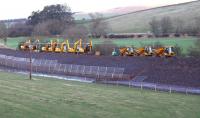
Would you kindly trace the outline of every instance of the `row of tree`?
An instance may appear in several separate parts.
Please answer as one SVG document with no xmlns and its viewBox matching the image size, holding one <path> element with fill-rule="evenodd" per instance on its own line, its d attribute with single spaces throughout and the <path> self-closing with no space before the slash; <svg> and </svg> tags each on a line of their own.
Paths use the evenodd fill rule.
<svg viewBox="0 0 200 118">
<path fill-rule="evenodd" d="M 169 17 L 164 17 L 161 19 L 160 20 L 154 17 L 149 23 L 151 31 L 154 35 L 159 37 L 160 36 L 167 36 L 171 33 L 182 34 L 186 34 L 194 36 L 199 35 L 200 31 L 200 17 L 198 17 L 196 18 L 194 23 L 193 24 L 185 25 L 188 24 L 181 19 L 177 18 L 178 19 L 173 19 L 173 20 Z"/>
<path fill-rule="evenodd" d="M 74 14 L 71 10 L 69 6 L 65 5 L 58 4 L 56 5 L 45 6 L 43 10 L 39 11 L 35 11 L 29 16 L 27 21 L 24 23 L 17 23 L 9 25 L 9 26 L 3 23 L 0 23 L 0 38 L 7 39 L 3 37 L 5 37 L 10 36 L 8 37 L 27 36 L 32 36 L 30 35 L 39 36 L 59 35 L 63 35 L 66 37 L 74 39 L 77 38 L 85 38 L 89 35 L 87 34 L 96 35 L 102 35 L 106 33 L 107 25 L 103 20 L 104 19 L 102 14 L 97 13 L 91 14 L 89 14 L 92 20 L 90 24 L 86 26 L 90 26 L 88 27 L 84 26 L 86 25 L 74 23 L 76 22 L 75 21 L 73 15 Z"/>
</svg>

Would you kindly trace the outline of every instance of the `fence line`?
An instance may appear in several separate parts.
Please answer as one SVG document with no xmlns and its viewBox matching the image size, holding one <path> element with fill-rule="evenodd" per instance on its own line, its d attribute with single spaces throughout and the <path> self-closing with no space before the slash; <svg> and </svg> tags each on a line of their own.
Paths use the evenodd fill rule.
<svg viewBox="0 0 200 118">
<path fill-rule="evenodd" d="M 59 61 L 55 60 L 37 59 L 33 58 L 32 61 L 32 71 L 34 72 L 41 73 L 58 74 L 67 75 L 84 76 L 88 76 L 99 79 L 102 78 L 110 79 L 114 80 L 118 80 L 123 78 L 124 70 L 126 69 L 122 68 L 112 67 L 92 66 L 81 65 L 67 64 L 62 64 L 57 62 Z M 11 56 L 1 55 L 0 53 L 0 65 L 3 66 L 13 68 L 17 70 L 29 71 L 30 69 L 30 62 L 29 58 L 24 58 Z"/>
</svg>

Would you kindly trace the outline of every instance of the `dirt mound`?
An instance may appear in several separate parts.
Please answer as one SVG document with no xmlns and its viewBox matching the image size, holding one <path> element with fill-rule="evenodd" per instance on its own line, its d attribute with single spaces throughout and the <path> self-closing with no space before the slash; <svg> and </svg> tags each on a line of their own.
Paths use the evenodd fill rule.
<svg viewBox="0 0 200 118">
<path fill-rule="evenodd" d="M 68 64 L 76 64 L 80 65 L 97 66 L 118 67 L 122 67 L 126 69 L 124 73 L 130 75 L 130 79 L 134 79 L 137 76 L 144 76 L 148 77 L 143 81 L 148 82 L 159 83 L 163 84 L 178 85 L 192 87 L 200 87 L 200 59 L 192 58 L 170 58 L 166 59 L 166 58 L 144 57 L 122 57 L 104 56 L 82 55 L 78 55 L 63 53 L 37 53 L 33 52 L 32 55 L 33 58 L 42 59 L 58 60 L 59 63 Z M 0 49 L 0 54 L 2 54 L 19 57 L 24 57 L 28 58 L 29 56 L 29 52 L 19 51 L 7 49 Z"/>
</svg>

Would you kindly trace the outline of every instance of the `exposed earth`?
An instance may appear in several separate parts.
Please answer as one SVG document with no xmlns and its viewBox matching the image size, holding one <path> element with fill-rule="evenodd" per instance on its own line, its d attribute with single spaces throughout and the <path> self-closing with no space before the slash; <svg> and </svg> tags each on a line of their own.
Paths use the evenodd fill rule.
<svg viewBox="0 0 200 118">
<path fill-rule="evenodd" d="M 105 56 L 83 55 L 79 55 L 64 53 L 44 53 L 32 52 L 32 57 L 37 59 L 41 59 L 58 60 L 59 63 L 66 64 L 74 64 L 92 66 L 98 66 L 117 67 L 121 67 L 125 68 L 125 72 L 124 73 L 129 75 L 132 77 L 129 79 L 134 79 L 135 77 L 142 76 L 146 76 L 147 78 L 143 81 L 146 82 L 151 82 L 161 84 L 177 85 L 189 87 L 200 87 L 200 58 L 180 58 L 176 57 L 170 58 L 148 57 L 121 57 Z M 24 57 L 28 58 L 29 56 L 29 52 L 6 49 L 1 48 L 0 50 L 0 54 L 4 54 L 9 56 Z"/>
</svg>

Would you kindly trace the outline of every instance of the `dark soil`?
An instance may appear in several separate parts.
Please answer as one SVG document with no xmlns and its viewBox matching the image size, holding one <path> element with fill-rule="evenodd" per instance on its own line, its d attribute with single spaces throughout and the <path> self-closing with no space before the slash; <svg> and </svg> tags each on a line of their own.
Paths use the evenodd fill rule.
<svg viewBox="0 0 200 118">
<path fill-rule="evenodd" d="M 83 55 L 79 55 L 63 53 L 40 53 L 32 52 L 32 57 L 34 58 L 41 59 L 58 60 L 59 63 L 68 64 L 86 65 L 91 66 L 98 66 L 117 67 L 121 67 L 125 68 L 125 74 L 128 74 L 132 77 L 129 79 L 134 79 L 134 77 L 139 76 L 147 76 L 147 79 L 143 80 L 146 82 L 150 82 L 163 84 L 178 85 L 190 87 L 200 87 L 200 58 L 196 59 L 197 58 L 179 58 L 175 57 L 171 58 L 147 57 L 121 57 L 105 56 Z M 7 49 L 0 49 L 0 54 L 4 54 L 9 56 L 24 57 L 28 58 L 29 56 L 29 52 L 22 51 L 18 51 Z"/>
</svg>

